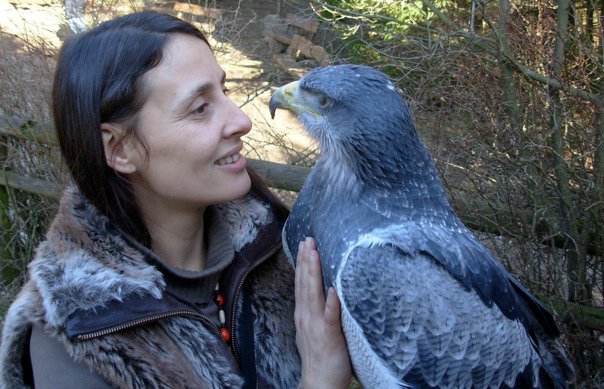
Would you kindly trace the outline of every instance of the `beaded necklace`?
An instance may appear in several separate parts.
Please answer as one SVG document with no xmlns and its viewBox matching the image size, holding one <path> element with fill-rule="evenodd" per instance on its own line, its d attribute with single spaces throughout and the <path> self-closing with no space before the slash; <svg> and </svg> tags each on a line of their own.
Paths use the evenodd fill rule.
<svg viewBox="0 0 604 389">
<path fill-rule="evenodd" d="M 231 339 L 231 335 L 230 331 L 226 328 L 226 317 L 223 306 L 224 304 L 224 300 L 223 296 L 219 292 L 219 283 L 217 283 L 214 290 L 213 294 L 214 300 L 219 309 L 219 315 L 220 326 L 219 330 L 224 341 L 228 343 Z"/>
</svg>

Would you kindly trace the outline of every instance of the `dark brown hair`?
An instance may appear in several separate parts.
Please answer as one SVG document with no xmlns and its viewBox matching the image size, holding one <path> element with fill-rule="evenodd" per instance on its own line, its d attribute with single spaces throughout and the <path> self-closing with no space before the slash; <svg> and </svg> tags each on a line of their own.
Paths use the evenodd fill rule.
<svg viewBox="0 0 604 389">
<path fill-rule="evenodd" d="M 141 12 L 128 15 L 105 22 L 81 35 L 77 35 L 65 42 L 59 57 L 52 94 L 54 121 L 63 157 L 77 186 L 95 207 L 123 230 L 145 245 L 150 246 L 150 237 L 137 205 L 132 187 L 128 180 L 107 165 L 100 128 L 102 123 L 124 123 L 126 130 L 125 138 L 131 135 L 140 141 L 136 131 L 136 117 L 144 103 L 142 76 L 161 62 L 163 50 L 170 34 L 179 33 L 196 37 L 209 44 L 202 32 L 191 24 L 169 15 L 152 12 Z M 276 206 L 277 213 L 281 216 L 288 214 L 286 208 L 276 199 L 257 175 L 250 171 L 252 182 L 252 192 Z"/>
</svg>

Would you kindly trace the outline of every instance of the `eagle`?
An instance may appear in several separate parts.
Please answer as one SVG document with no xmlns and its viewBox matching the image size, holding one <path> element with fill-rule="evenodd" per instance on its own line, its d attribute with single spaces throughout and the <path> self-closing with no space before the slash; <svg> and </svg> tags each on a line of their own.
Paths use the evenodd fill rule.
<svg viewBox="0 0 604 389">
<path fill-rule="evenodd" d="M 418 137 L 410 112 L 399 90 L 385 74 L 373 68 L 360 65 L 338 65 L 312 69 L 299 80 L 280 87 L 271 96 L 269 107 L 273 119 L 277 107 L 292 111 L 309 134 L 318 141 L 321 155 L 304 183 L 283 229 L 283 240 L 286 253 L 295 264 L 298 242 L 309 236 L 314 237 L 321 257 L 324 287 L 334 286 L 341 301 L 341 322 L 356 377 L 365 388 L 438 387 L 446 388 L 527 387 L 566 387 L 573 378 L 573 368 L 559 342 L 560 332 L 551 314 L 520 282 L 511 275 L 458 218 L 450 204 L 430 154 Z"/>
</svg>

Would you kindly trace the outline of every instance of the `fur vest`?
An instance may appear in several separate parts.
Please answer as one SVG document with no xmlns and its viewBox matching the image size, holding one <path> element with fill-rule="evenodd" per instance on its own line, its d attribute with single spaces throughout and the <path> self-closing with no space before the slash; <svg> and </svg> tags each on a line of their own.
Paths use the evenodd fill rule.
<svg viewBox="0 0 604 389">
<path fill-rule="evenodd" d="M 283 222 L 276 219 L 268 204 L 251 197 L 221 205 L 219 210 L 228 227 L 236 253 L 234 270 L 226 269 L 219 283 L 228 285 L 226 308 L 230 307 L 227 321 L 234 338 L 229 346 L 222 340 L 216 327 L 174 302 L 164 290 L 165 286 L 161 273 L 145 259 L 146 253 L 97 210 L 76 189 L 68 189 L 63 196 L 58 213 L 29 267 L 29 278 L 6 314 L 0 349 L 0 388 L 28 388 L 28 344 L 32 326 L 39 326 L 64 345 L 69 355 L 76 361 L 81 361 L 117 388 L 222 388 L 241 387 L 243 380 L 233 362 L 233 354 L 237 358 L 239 320 L 241 313 L 242 290 L 251 290 L 256 369 L 259 387 L 292 388 L 298 384 L 300 376 L 300 361 L 295 344 L 293 268 L 283 255 L 280 246 L 280 230 Z"/>
</svg>

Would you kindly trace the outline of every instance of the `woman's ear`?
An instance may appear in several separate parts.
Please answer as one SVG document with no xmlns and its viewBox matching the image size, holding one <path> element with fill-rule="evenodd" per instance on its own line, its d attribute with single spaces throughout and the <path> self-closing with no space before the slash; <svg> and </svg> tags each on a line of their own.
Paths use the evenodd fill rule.
<svg viewBox="0 0 604 389">
<path fill-rule="evenodd" d="M 120 126 L 108 123 L 102 123 L 101 126 L 102 138 L 107 164 L 116 171 L 123 174 L 131 174 L 137 171 L 138 167 L 137 163 L 138 159 L 138 151 L 133 142 L 123 139 L 124 135 L 124 132 Z"/>
</svg>

